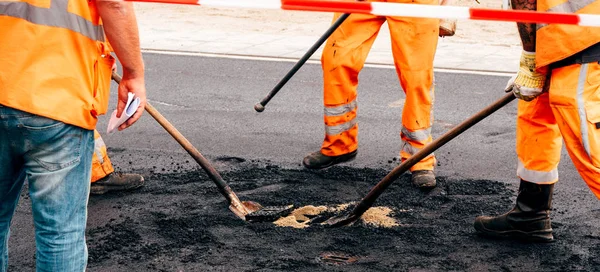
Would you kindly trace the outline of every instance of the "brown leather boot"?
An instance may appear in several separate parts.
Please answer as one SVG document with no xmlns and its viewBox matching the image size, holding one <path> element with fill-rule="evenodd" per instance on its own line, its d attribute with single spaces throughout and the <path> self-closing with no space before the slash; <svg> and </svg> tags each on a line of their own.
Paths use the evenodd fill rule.
<svg viewBox="0 0 600 272">
<path fill-rule="evenodd" d="M 99 195 L 104 194 L 111 191 L 124 191 L 133 190 L 139 188 L 144 185 L 144 179 L 141 175 L 137 174 L 129 174 L 117 173 L 113 172 L 107 176 L 95 182 L 91 183 L 90 194 L 95 195 Z"/>
<path fill-rule="evenodd" d="M 417 171 L 412 171 L 412 173 L 411 180 L 413 184 L 419 188 L 424 189 L 431 189 L 435 187 L 436 185 L 436 180 L 434 172 L 431 170 L 415 170 Z"/>
<path fill-rule="evenodd" d="M 534 242 L 552 242 L 554 239 L 552 233 L 551 223 L 549 215 L 550 211 L 554 184 L 542 185 L 521 180 L 515 207 L 509 212 L 499 216 L 493 217 L 481 216 L 476 218 L 474 224 L 475 229 L 482 234 L 491 236 L 517 239 Z"/>
<path fill-rule="evenodd" d="M 303 159 L 303 164 L 306 168 L 311 169 L 321 169 L 325 168 L 341 163 L 350 161 L 354 159 L 357 154 L 357 150 L 346 154 L 335 156 L 329 156 L 323 155 L 320 151 L 314 152 L 310 154 Z"/>
</svg>

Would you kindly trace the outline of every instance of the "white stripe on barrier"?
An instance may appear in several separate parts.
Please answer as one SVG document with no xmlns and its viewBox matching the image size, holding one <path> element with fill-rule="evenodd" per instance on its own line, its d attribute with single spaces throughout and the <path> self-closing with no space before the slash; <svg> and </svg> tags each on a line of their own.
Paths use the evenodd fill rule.
<svg viewBox="0 0 600 272">
<path fill-rule="evenodd" d="M 233 7 L 248 8 L 271 9 L 281 9 L 282 5 L 280 0 L 250 0 L 252 1 L 244 0 L 225 0 L 227 1 L 219 0 L 201 0 L 197 2 L 202 6 L 211 7 Z"/>
<path fill-rule="evenodd" d="M 579 14 L 579 18 L 580 20 L 578 25 L 585 26 L 600 26 L 600 16 L 596 15 L 586 14 Z"/>
<path fill-rule="evenodd" d="M 467 19 L 471 18 L 470 17 L 469 7 L 465 7 L 443 6 L 445 7 L 428 5 L 412 4 L 390 5 L 388 3 L 378 2 L 371 2 L 372 10 L 370 14 L 384 16 L 404 16 L 409 17 L 432 18 L 444 18 Z"/>
<path fill-rule="evenodd" d="M 119 1 L 164 3 L 177 4 L 198 4 L 202 6 L 213 7 L 273 9 L 326 12 L 356 13 L 371 14 L 381 16 L 395 16 L 429 18 L 465 19 L 478 20 L 522 22 L 551 24 L 555 23 L 599 27 L 600 23 L 600 14 L 583 14 L 527 11 L 517 10 L 488 9 L 450 6 L 445 6 L 379 2 L 355 2 L 331 0 L 208 0 L 121 0 Z"/>
</svg>

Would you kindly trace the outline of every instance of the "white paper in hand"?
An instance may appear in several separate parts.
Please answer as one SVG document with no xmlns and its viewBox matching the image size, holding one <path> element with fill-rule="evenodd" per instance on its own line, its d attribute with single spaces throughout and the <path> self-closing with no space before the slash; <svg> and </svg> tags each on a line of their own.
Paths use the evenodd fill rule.
<svg viewBox="0 0 600 272">
<path fill-rule="evenodd" d="M 120 125 L 124 123 L 135 113 L 138 108 L 140 104 L 140 97 L 135 97 L 133 93 L 128 93 L 128 100 L 124 110 L 120 118 L 117 118 L 117 110 L 114 110 L 109 121 L 107 129 L 107 133 L 110 134 L 117 130 Z"/>
</svg>

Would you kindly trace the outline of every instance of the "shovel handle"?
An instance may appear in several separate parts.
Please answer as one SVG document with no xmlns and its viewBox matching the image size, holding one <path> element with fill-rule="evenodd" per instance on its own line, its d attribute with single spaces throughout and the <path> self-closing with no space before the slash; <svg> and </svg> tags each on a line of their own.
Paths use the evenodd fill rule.
<svg viewBox="0 0 600 272">
<path fill-rule="evenodd" d="M 210 178 L 217 186 L 221 194 L 229 201 L 230 205 L 240 209 L 242 211 L 246 211 L 240 200 L 216 170 L 210 163 L 187 139 L 157 110 L 147 101 L 145 109 L 168 133 L 184 148 L 205 171 Z M 123 78 L 115 72 L 113 72 L 112 77 L 115 82 L 120 83 Z"/>
<path fill-rule="evenodd" d="M 433 152 L 471 127 L 515 99 L 515 95 L 511 92 L 492 104 L 450 130 L 415 154 L 396 167 L 377 184 L 370 191 L 352 211 L 348 217 L 354 219 L 348 222 L 352 222 L 359 218 L 371 207 L 379 196 L 401 175 L 408 170 L 414 165 Z"/>
</svg>

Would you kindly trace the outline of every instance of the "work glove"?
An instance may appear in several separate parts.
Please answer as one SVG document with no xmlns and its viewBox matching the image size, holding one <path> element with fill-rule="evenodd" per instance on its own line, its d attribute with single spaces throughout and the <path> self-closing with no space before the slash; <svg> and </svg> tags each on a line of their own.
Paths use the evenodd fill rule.
<svg viewBox="0 0 600 272">
<path fill-rule="evenodd" d="M 521 56 L 519 72 L 509 80 L 505 88 L 505 92 L 512 92 L 516 97 L 525 101 L 531 101 L 543 92 L 546 79 L 546 72 L 536 71 L 535 66 L 535 52 L 523 51 Z"/>
</svg>

